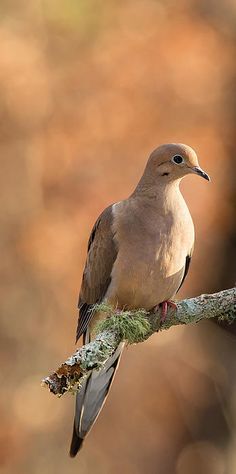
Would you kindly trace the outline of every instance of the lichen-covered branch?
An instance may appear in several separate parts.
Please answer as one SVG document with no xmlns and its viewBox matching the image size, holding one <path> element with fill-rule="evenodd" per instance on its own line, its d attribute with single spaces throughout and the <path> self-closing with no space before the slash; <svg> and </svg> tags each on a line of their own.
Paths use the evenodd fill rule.
<svg viewBox="0 0 236 474">
<path fill-rule="evenodd" d="M 161 314 L 159 309 L 156 313 L 151 313 L 142 309 L 134 311 L 119 311 L 105 304 L 98 305 L 98 310 L 107 313 L 106 318 L 100 323 L 96 329 L 96 336 L 94 340 L 79 349 L 52 374 L 47 377 L 42 381 L 44 386 L 47 386 L 52 393 L 60 396 L 69 391 L 73 392 L 79 390 L 82 382 L 89 374 L 94 369 L 98 370 L 103 367 L 108 358 L 112 355 L 120 342 L 125 341 L 129 344 L 141 342 L 149 338 L 156 331 L 167 329 L 175 325 L 196 323 L 203 319 L 215 318 L 226 321 L 229 323 L 236 321 L 236 288 L 221 291 L 221 292 L 209 295 L 205 294 L 197 297 L 180 301 L 176 303 L 177 309 L 169 308 L 165 321 L 161 323 Z"/>
</svg>

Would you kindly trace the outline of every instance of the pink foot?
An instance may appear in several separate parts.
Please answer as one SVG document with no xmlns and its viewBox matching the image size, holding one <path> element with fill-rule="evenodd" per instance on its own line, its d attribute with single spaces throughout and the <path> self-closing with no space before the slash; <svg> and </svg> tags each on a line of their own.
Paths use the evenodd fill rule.
<svg viewBox="0 0 236 474">
<path fill-rule="evenodd" d="M 168 306 L 172 308 L 176 311 L 177 310 L 177 306 L 173 301 L 167 300 L 161 303 L 160 303 L 159 307 L 161 307 L 161 323 L 163 323 L 165 322 L 168 311 Z"/>
</svg>

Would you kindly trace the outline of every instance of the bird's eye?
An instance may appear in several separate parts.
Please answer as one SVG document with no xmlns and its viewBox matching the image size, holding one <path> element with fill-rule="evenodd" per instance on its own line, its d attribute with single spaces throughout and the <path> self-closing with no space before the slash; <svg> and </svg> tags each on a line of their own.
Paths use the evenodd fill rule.
<svg viewBox="0 0 236 474">
<path fill-rule="evenodd" d="M 176 156 L 172 157 L 172 161 L 176 164 L 182 164 L 184 161 L 183 157 L 180 155 L 174 155 Z"/>
</svg>

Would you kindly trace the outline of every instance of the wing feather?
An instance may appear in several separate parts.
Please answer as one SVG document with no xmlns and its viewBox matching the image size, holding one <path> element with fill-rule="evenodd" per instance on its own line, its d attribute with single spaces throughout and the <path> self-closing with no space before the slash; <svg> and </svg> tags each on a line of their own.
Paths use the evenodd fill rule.
<svg viewBox="0 0 236 474">
<path fill-rule="evenodd" d="M 180 285 L 177 291 L 178 292 L 182 286 L 188 273 L 191 261 L 193 250 L 193 248 L 192 248 L 190 253 L 186 257 L 185 264 L 185 268 L 183 277 Z"/>
<path fill-rule="evenodd" d="M 117 256 L 117 248 L 114 240 L 114 236 L 112 228 L 113 218 L 112 209 L 112 205 L 103 211 L 97 220 L 92 230 L 88 243 L 88 249 L 87 258 L 84 270 L 79 298 L 78 309 L 79 307 L 79 316 L 76 337 L 76 341 L 85 333 L 93 316 L 93 308 L 94 304 L 101 302 L 105 295 L 111 280 L 111 274 L 113 266 Z"/>
</svg>

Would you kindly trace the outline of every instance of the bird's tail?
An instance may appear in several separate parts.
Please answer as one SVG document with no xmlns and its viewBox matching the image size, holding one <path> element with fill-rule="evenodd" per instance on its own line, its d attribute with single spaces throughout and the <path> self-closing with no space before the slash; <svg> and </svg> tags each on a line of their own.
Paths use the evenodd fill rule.
<svg viewBox="0 0 236 474">
<path fill-rule="evenodd" d="M 114 354 L 110 357 L 103 368 L 99 371 L 92 371 L 90 375 L 86 380 L 83 386 L 76 396 L 76 404 L 75 415 L 72 439 L 70 449 L 70 456 L 75 457 L 78 451 L 81 449 L 84 439 L 92 427 L 96 420 L 104 404 L 116 371 L 118 367 L 119 361 L 124 347 L 124 343 L 120 343 Z"/>
</svg>

